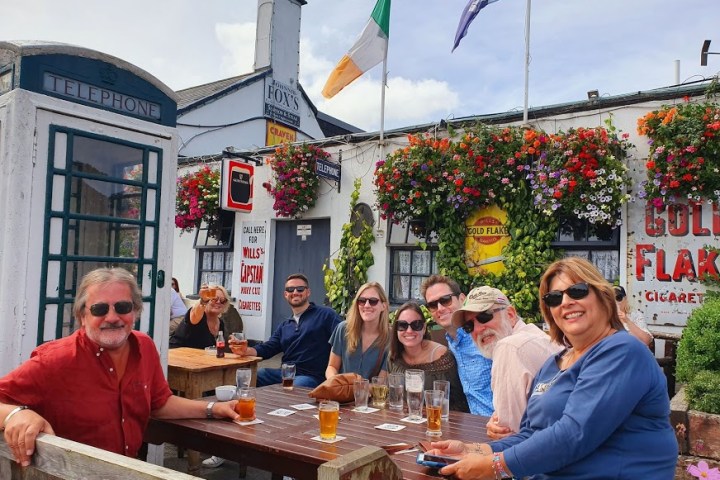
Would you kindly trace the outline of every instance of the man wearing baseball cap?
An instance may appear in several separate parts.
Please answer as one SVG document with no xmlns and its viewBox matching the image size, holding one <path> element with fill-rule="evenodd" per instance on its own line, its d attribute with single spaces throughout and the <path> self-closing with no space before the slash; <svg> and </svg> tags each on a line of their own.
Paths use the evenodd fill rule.
<svg viewBox="0 0 720 480">
<path fill-rule="evenodd" d="M 500 290 L 487 286 L 482 286 L 472 290 L 465 299 L 463 306 L 452 315 L 453 324 L 469 333 L 483 356 L 492 359 L 491 384 L 495 411 L 488 424 L 488 435 L 494 439 L 499 439 L 518 431 L 522 417 L 525 411 L 533 379 L 541 367 L 548 358 L 561 350 L 561 346 L 552 342 L 549 336 L 533 324 L 525 324 L 507 298 Z"/>
</svg>

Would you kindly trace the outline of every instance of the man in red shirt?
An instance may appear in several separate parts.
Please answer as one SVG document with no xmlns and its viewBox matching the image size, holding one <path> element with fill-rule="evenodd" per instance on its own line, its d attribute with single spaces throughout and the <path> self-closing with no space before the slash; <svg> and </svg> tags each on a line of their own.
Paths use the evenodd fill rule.
<svg viewBox="0 0 720 480">
<path fill-rule="evenodd" d="M 145 334 L 132 329 L 143 308 L 142 295 L 133 275 L 124 269 L 103 269 L 93 270 L 84 277 L 78 289 L 73 311 L 82 327 L 70 336 L 41 345 L 32 352 L 31 358 L 0 380 L 0 419 L 4 419 L 0 427 L 18 463 L 27 466 L 34 451 L 36 437 L 41 432 L 52 434 L 131 457 L 137 456 L 150 415 L 160 418 L 182 418 L 223 417 L 235 419 L 234 402 L 209 402 L 187 399 L 172 395 L 164 375 L 154 341 Z"/>
</svg>

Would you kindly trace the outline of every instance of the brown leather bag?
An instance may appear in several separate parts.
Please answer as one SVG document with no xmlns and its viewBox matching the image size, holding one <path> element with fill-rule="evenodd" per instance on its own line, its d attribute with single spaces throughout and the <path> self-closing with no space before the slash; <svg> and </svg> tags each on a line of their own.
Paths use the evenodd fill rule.
<svg viewBox="0 0 720 480">
<path fill-rule="evenodd" d="M 364 378 L 357 373 L 345 373 L 336 375 L 320 384 L 307 395 L 318 400 L 333 400 L 342 403 L 354 401 L 354 381 Z"/>
</svg>

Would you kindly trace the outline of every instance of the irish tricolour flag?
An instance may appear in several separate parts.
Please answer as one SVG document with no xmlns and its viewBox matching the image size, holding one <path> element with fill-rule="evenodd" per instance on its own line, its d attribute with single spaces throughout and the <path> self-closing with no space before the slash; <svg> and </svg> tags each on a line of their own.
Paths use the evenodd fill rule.
<svg viewBox="0 0 720 480">
<path fill-rule="evenodd" d="M 389 17 L 391 0 L 378 0 L 368 22 L 356 43 L 340 61 L 330 75 L 322 92 L 324 97 L 331 98 L 361 75 L 382 61 L 385 57 L 388 48 L 389 28 Z"/>
</svg>

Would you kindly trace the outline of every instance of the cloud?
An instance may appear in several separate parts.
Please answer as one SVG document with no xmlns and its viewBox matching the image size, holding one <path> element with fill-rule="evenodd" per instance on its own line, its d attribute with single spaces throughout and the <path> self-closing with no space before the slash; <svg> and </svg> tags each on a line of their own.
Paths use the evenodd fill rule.
<svg viewBox="0 0 720 480">
<path fill-rule="evenodd" d="M 215 27 L 215 34 L 218 40 L 225 52 L 222 56 L 221 72 L 227 77 L 229 77 L 251 72 L 253 71 L 255 48 L 256 26 L 255 22 L 247 22 L 236 24 L 218 23 Z"/>
</svg>

